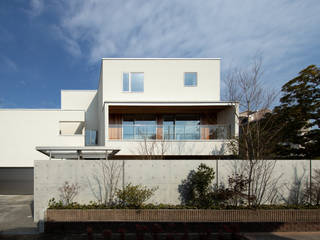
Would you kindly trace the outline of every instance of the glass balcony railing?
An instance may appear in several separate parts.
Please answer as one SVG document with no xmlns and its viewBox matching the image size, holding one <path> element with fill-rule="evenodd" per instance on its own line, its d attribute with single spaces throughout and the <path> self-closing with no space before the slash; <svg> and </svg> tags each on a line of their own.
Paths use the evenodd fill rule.
<svg viewBox="0 0 320 240">
<path fill-rule="evenodd" d="M 177 140 L 202 140 L 225 139 L 230 139 L 231 128 L 229 124 L 209 125 L 178 124 L 174 125 L 165 124 L 161 125 L 147 124 L 142 125 L 140 124 L 125 124 L 121 125 L 117 124 L 109 124 L 109 139 L 122 139 L 126 140 L 135 139 L 154 139 Z"/>
</svg>

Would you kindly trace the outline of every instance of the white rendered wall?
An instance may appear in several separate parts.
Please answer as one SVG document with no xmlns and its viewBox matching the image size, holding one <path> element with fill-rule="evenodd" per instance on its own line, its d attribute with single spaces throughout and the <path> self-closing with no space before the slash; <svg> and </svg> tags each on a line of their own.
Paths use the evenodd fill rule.
<svg viewBox="0 0 320 240">
<path fill-rule="evenodd" d="M 102 59 L 103 85 L 103 100 L 108 102 L 117 101 L 147 101 L 151 102 L 156 101 L 190 101 L 194 102 L 201 101 L 220 101 L 220 59 Z M 130 93 L 122 91 L 122 72 L 144 72 L 144 92 L 138 93 Z M 197 72 L 198 76 L 197 87 L 184 87 L 184 72 Z"/>
<path fill-rule="evenodd" d="M 99 87 L 97 91 L 97 107 L 98 127 L 98 145 L 103 146 L 105 145 L 106 138 L 105 137 L 106 128 L 104 127 L 106 126 L 105 119 L 105 105 L 103 99 L 103 87 L 104 85 L 102 77 L 103 75 L 103 67 L 102 69 L 103 64 L 101 63 L 100 75 L 99 82 Z"/>
<path fill-rule="evenodd" d="M 59 135 L 59 121 L 84 121 L 84 111 L 41 110 L 30 110 L 0 109 L 0 132 L 1 136 L 0 141 L 0 167 L 33 167 L 33 163 L 34 159 L 49 159 L 45 155 L 35 150 L 35 146 L 84 146 L 84 135 L 75 135 L 65 136 Z"/>
<path fill-rule="evenodd" d="M 228 144 L 229 140 L 195 140 L 163 141 L 160 140 L 156 141 L 131 140 L 110 140 L 105 144 L 109 148 L 116 149 L 120 149 L 119 155 L 149 155 L 146 153 L 151 152 L 155 155 L 174 155 L 194 155 L 192 156 L 201 155 L 232 155 L 232 152 L 228 148 Z"/>
<path fill-rule="evenodd" d="M 239 105 L 237 104 L 235 104 L 225 109 L 220 111 L 217 115 L 217 123 L 220 124 L 230 124 L 231 126 L 231 136 L 233 137 L 237 137 L 239 134 L 239 122 L 238 118 L 239 114 Z"/>
<path fill-rule="evenodd" d="M 85 125 L 86 129 L 97 130 L 98 130 L 97 103 L 97 90 L 61 90 L 61 109 L 64 110 L 81 110 L 85 111 L 85 119 L 86 123 Z"/>
</svg>

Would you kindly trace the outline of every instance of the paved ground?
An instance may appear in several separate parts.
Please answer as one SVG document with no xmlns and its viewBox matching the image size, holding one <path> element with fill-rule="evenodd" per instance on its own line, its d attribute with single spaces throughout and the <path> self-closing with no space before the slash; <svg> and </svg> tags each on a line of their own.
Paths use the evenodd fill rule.
<svg viewBox="0 0 320 240">
<path fill-rule="evenodd" d="M 25 235 L 29 235 L 28 239 L 46 239 L 48 236 L 37 235 L 37 225 L 33 221 L 33 216 L 32 212 L 33 206 L 33 195 L 0 195 L 0 240 L 2 236 L 19 235 L 25 237 L 22 239 L 27 239 Z M 286 233 L 247 233 L 241 234 L 250 240 L 320 240 L 320 232 L 290 232 Z M 33 237 L 35 233 L 38 237 Z"/>
<path fill-rule="evenodd" d="M 37 232 L 37 225 L 33 221 L 33 195 L 0 195 L 0 234 L 32 234 Z"/>
<path fill-rule="evenodd" d="M 278 232 L 276 233 L 251 233 L 243 234 L 244 236 L 250 240 L 320 240 L 320 232 Z"/>
</svg>

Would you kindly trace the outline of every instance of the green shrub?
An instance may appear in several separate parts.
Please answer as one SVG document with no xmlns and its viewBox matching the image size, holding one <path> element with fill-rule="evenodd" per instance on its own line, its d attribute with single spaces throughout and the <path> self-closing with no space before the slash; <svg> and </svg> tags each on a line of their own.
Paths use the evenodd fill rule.
<svg viewBox="0 0 320 240">
<path fill-rule="evenodd" d="M 181 205 L 157 204 L 146 204 L 140 206 L 139 209 L 201 209 L 224 210 L 258 210 L 260 209 L 265 210 L 288 209 L 320 209 L 320 205 L 260 205 L 256 207 L 252 206 L 242 206 L 220 205 L 214 205 L 207 208 L 202 208 L 193 206 Z M 133 206 L 115 205 L 107 205 L 94 202 L 90 202 L 89 204 L 81 204 L 74 202 L 68 205 L 64 205 L 61 200 L 58 202 L 53 198 L 49 200 L 49 204 L 48 208 L 51 209 L 133 209 L 137 208 Z"/>
<path fill-rule="evenodd" d="M 139 185 L 132 185 L 129 183 L 123 190 L 119 190 L 115 193 L 121 205 L 129 207 L 133 207 L 140 208 L 143 204 L 145 202 L 149 199 L 151 198 L 151 197 L 158 188 L 154 188 L 148 189 L 147 187 Z"/>
</svg>

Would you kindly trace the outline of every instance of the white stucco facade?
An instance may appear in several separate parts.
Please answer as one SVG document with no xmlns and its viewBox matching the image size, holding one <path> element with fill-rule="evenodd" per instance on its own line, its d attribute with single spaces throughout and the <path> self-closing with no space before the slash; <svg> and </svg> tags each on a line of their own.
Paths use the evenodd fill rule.
<svg viewBox="0 0 320 240">
<path fill-rule="evenodd" d="M 103 88 L 103 98 L 104 102 L 137 102 L 141 101 L 148 102 L 183 102 L 220 101 L 220 59 L 102 59 L 102 70 L 103 82 L 106 87 Z M 144 73 L 144 91 L 136 93 L 122 92 L 122 72 L 139 72 Z M 196 72 L 198 76 L 197 87 L 184 87 L 184 73 L 188 72 Z"/>
<path fill-rule="evenodd" d="M 59 124 L 62 122 L 84 122 L 85 112 L 82 110 L 56 110 L 40 109 L 36 110 L 28 109 L 0 109 L 0 127 L 1 139 L 0 150 L 1 154 L 0 159 L 0 167 L 33 167 L 33 163 L 34 159 L 48 159 L 46 156 L 40 153 L 35 150 L 35 146 L 84 146 L 84 134 L 70 135 L 61 135 L 59 132 L 60 128 Z"/>
<path fill-rule="evenodd" d="M 183 140 L 176 136 L 166 140 L 170 146 L 167 155 L 220 155 L 231 154 L 226 149 L 228 139 L 215 136 L 211 140 L 210 129 L 223 126 L 229 131 L 230 136 L 238 136 L 238 126 L 236 115 L 238 108 L 238 103 L 220 101 L 220 59 L 102 59 L 101 63 L 99 85 L 98 90 L 61 90 L 61 109 L 0 109 L 0 131 L 1 135 L 0 144 L 1 148 L 0 167 L 32 167 L 34 159 L 48 159 L 34 148 L 38 146 L 86 146 L 86 132 L 93 131 L 96 135 L 96 145 L 120 149 L 119 155 L 139 155 L 138 146 L 144 140 L 140 139 L 126 139 L 124 121 L 129 116 L 154 116 L 156 134 L 146 141 L 160 143 L 165 139 L 163 127 L 166 116 L 198 115 L 199 139 L 186 139 L 186 133 Z M 143 77 L 143 91 L 138 92 L 130 91 L 124 91 L 124 74 L 140 73 Z M 185 73 L 192 73 L 197 77 L 194 86 L 185 86 Z M 212 117 L 206 117 L 210 113 Z"/>
</svg>

